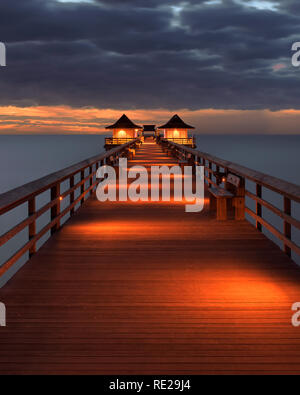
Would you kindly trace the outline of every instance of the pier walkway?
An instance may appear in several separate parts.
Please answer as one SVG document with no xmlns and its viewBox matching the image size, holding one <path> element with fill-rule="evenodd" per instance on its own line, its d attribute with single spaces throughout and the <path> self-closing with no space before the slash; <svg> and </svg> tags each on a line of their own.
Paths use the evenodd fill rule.
<svg viewBox="0 0 300 395">
<path fill-rule="evenodd" d="M 300 373 L 300 328 L 291 326 L 292 304 L 300 300 L 300 270 L 283 251 L 247 221 L 217 221 L 209 211 L 207 201 L 204 211 L 197 213 L 185 213 L 184 202 L 110 202 L 100 203 L 94 195 L 84 203 L 68 222 L 53 235 L 28 262 L 0 291 L 0 301 L 6 304 L 8 326 L 0 328 L 0 373 L 43 374 L 153 374 Z M 175 164 L 176 160 L 162 152 L 161 145 L 146 142 L 137 151 L 136 155 L 128 165 Z"/>
</svg>

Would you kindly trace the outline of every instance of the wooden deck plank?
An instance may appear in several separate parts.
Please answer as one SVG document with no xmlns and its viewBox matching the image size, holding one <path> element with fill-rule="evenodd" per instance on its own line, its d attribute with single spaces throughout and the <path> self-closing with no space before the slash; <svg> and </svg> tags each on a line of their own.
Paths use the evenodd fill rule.
<svg viewBox="0 0 300 395">
<path fill-rule="evenodd" d="M 56 233 L 0 292 L 0 300 L 7 306 L 7 327 L 0 327 L 0 373 L 31 373 L 152 374 L 245 373 L 300 373 L 300 329 L 291 325 L 291 305 L 300 299 L 300 270 L 280 249 L 248 223 L 231 221 L 217 222 L 206 208 L 202 213 L 185 213 L 183 203 L 165 202 L 127 203 L 113 202 L 101 203 L 92 197 L 60 231 Z M 176 164 L 175 158 L 167 157 L 156 144 L 144 144 L 129 165 Z"/>
</svg>

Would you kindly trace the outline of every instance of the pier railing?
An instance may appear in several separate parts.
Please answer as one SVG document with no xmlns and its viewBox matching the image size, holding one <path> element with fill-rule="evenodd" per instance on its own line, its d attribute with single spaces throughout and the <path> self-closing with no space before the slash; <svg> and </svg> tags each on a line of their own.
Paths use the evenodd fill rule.
<svg viewBox="0 0 300 395">
<path fill-rule="evenodd" d="M 168 141 L 182 145 L 187 145 L 192 147 L 190 148 L 194 148 L 196 146 L 195 143 L 195 138 L 193 135 L 192 137 L 182 138 L 161 138 L 162 141 Z"/>
<path fill-rule="evenodd" d="M 131 142 L 136 139 L 134 138 L 118 138 L 109 137 L 105 138 L 105 144 L 110 145 L 120 145 L 125 144 L 129 142 Z"/>
<path fill-rule="evenodd" d="M 135 139 L 120 146 L 71 166 L 51 174 L 7 192 L 0 195 L 0 215 L 7 213 L 19 206 L 25 203 L 27 206 L 27 215 L 25 219 L 0 236 L 0 248 L 15 236 L 28 227 L 28 241 L 7 260 L 0 266 L 0 278 L 23 256 L 28 252 L 30 258 L 37 250 L 37 243 L 49 230 L 51 235 L 55 233 L 60 227 L 62 218 L 68 214 L 73 215 L 77 208 L 83 204 L 88 194 L 91 195 L 97 185 L 96 174 L 98 168 L 116 158 L 123 152 L 137 143 L 139 139 Z M 46 191 L 50 191 L 50 202 L 37 209 L 36 200 L 40 195 Z M 50 210 L 50 221 L 37 232 L 37 219 Z M 63 182 L 69 182 L 69 188 L 65 191 L 61 193 L 61 186 Z M 69 205 L 65 208 L 61 210 L 61 205 L 65 198 L 69 198 Z M 79 177 L 79 181 L 75 180 Z"/>
<path fill-rule="evenodd" d="M 300 186 L 285 181 L 248 168 L 232 162 L 224 160 L 203 152 L 181 145 L 168 141 L 161 141 L 162 145 L 167 145 L 174 149 L 174 154 L 187 159 L 193 165 L 200 165 L 204 166 L 206 183 L 210 186 L 219 187 L 223 184 L 226 189 L 226 177 L 229 173 L 241 177 L 243 185 L 246 185 L 245 196 L 254 202 L 254 210 L 246 205 L 244 210 L 255 222 L 256 227 L 260 232 L 264 229 L 268 230 L 277 240 L 281 242 L 284 251 L 290 258 L 292 251 L 300 257 L 300 248 L 298 244 L 292 240 L 292 229 L 300 231 L 300 221 L 296 219 L 292 212 L 292 203 L 300 204 Z M 263 208 L 265 208 L 283 221 L 282 231 L 279 230 L 264 218 L 263 213 Z M 272 203 L 263 196 L 267 190 L 274 192 L 280 197 L 281 203 L 281 208 L 278 208 L 272 201 Z M 253 183 L 254 189 L 252 192 L 247 189 L 247 181 Z"/>
</svg>

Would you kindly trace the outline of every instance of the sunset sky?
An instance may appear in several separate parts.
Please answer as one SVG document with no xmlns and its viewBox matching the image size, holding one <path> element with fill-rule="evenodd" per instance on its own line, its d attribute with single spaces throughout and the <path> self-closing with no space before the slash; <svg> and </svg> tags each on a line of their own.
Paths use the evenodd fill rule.
<svg viewBox="0 0 300 395">
<path fill-rule="evenodd" d="M 291 65 L 292 43 L 300 40 L 300 0 L 263 1 L 245 0 L 76 0 L 0 0 L 0 42 L 5 42 L 7 49 L 7 67 L 0 67 L 0 133 L 98 133 L 125 112 L 137 123 L 160 123 L 168 120 L 175 112 L 194 125 L 199 133 L 283 133 L 300 134 L 300 106 L 299 93 L 300 69 Z"/>
</svg>

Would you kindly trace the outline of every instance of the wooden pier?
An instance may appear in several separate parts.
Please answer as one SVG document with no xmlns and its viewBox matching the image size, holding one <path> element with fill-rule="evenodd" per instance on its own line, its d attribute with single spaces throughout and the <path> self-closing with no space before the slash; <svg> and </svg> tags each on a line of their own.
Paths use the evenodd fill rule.
<svg viewBox="0 0 300 395">
<path fill-rule="evenodd" d="M 257 187 L 256 204 L 256 227 L 245 220 L 228 219 L 220 222 L 209 209 L 209 195 L 207 189 L 204 212 L 186 213 L 184 209 L 185 202 L 99 202 L 93 192 L 96 186 L 95 173 L 98 166 L 115 158 L 132 146 L 133 142 L 31 184 L 0 196 L 0 215 L 21 204 L 28 203 L 28 216 L 17 229 L 13 229 L 0 237 L 1 246 L 24 228 L 29 226 L 29 238 L 24 248 L 4 263 L 0 269 L 2 275 L 8 272 L 24 252 L 30 252 L 31 259 L 0 291 L 0 302 L 5 303 L 7 311 L 7 327 L 0 327 L 0 374 L 23 374 L 223 374 L 300 373 L 300 329 L 291 325 L 292 304 L 300 300 L 300 268 L 289 258 L 295 245 L 290 236 L 292 226 L 299 227 L 299 222 L 290 214 L 288 200 L 300 201 L 299 188 L 290 184 L 283 194 L 286 209 L 280 217 L 284 220 L 283 251 L 260 231 L 266 223 L 262 216 L 262 206 L 266 204 Z M 175 164 L 179 161 L 159 145 L 149 140 L 139 147 L 129 165 Z M 206 178 L 219 186 L 213 177 L 213 166 L 217 159 L 171 143 L 170 149 L 183 150 L 188 160 L 205 165 L 207 169 Z M 241 177 L 250 176 L 249 171 L 225 161 L 215 165 Z M 51 199 L 46 208 L 35 209 L 35 197 L 47 189 L 51 190 Z M 47 209 L 51 211 L 51 222 L 41 231 L 36 231 L 35 220 Z M 274 186 L 275 179 L 260 178 L 258 173 L 252 172 L 251 177 L 261 188 Z M 52 236 L 37 252 L 36 243 L 50 229 Z M 70 190 L 60 194 L 59 184 L 70 179 Z M 68 209 L 60 210 L 61 199 L 70 199 Z M 72 217 L 61 227 L 61 219 L 69 213 Z"/>
</svg>

